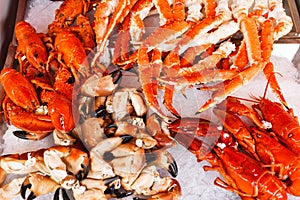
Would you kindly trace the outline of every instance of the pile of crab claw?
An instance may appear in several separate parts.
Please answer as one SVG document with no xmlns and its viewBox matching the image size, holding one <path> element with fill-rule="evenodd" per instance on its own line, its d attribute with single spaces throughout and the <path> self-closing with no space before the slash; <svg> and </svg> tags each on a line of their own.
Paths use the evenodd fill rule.
<svg viewBox="0 0 300 200">
<path fill-rule="evenodd" d="M 3 181 L 6 174 L 18 174 L 23 176 L 14 179 L 0 189 L 0 199 L 10 199 L 20 195 L 25 199 L 33 199 L 38 196 L 54 192 L 54 199 L 59 199 L 61 194 L 64 199 L 70 199 L 66 191 L 76 199 L 101 199 L 120 198 L 132 195 L 137 199 L 177 199 L 181 194 L 180 184 L 171 176 L 176 177 L 178 172 L 177 164 L 172 156 L 165 148 L 174 144 L 170 138 L 159 137 L 164 134 L 156 115 L 152 115 L 145 121 L 147 110 L 142 94 L 133 88 L 123 88 L 111 91 L 109 96 L 84 97 L 85 101 L 81 108 L 80 125 L 65 137 L 62 133 L 54 136 L 56 146 L 32 152 L 2 156 L 0 162 L 1 170 L 1 180 Z"/>
<path fill-rule="evenodd" d="M 122 198 L 132 195 L 134 199 L 175 200 L 181 198 L 181 187 L 176 178 L 178 171 L 176 162 L 167 149 L 177 144 L 182 145 L 195 155 L 198 161 L 206 160 L 212 165 L 204 166 L 204 170 L 216 170 L 223 176 L 215 180 L 214 184 L 224 189 L 237 193 L 243 200 L 258 199 L 287 199 L 287 193 L 300 197 L 300 124 L 285 99 L 275 76 L 273 64 L 270 59 L 274 42 L 290 32 L 293 24 L 291 18 L 287 16 L 281 0 L 195 0 L 121 0 L 117 1 L 65 0 L 55 12 L 55 19 L 48 27 L 48 33 L 38 33 L 28 21 L 16 22 L 15 33 L 18 44 L 14 66 L 1 70 L 0 80 L 6 94 L 2 106 L 6 122 L 18 128 L 13 134 L 21 139 L 40 140 L 52 133 L 55 146 L 21 154 L 1 155 L 0 160 L 0 200 L 11 199 L 20 195 L 25 199 L 31 199 L 52 192 L 55 199 L 99 199 Z M 211 107 L 213 120 L 191 117 L 181 117 L 181 113 L 173 104 L 174 91 L 183 91 L 187 86 L 214 92 L 211 97 L 196 113 L 204 112 Z M 269 85 L 278 98 L 278 103 L 266 99 L 267 88 L 263 97 L 251 99 L 252 106 L 244 104 L 242 99 L 231 95 L 254 78 L 260 72 L 264 73 Z M 132 88 L 121 84 L 126 72 L 135 73 L 139 83 Z M 155 29 L 147 30 L 145 25 L 148 18 L 159 19 Z M 11 174 L 17 175 L 12 181 L 8 181 Z M 103 63 L 108 56 L 110 61 L 107 66 Z M 162 93 L 163 103 L 159 100 Z"/>
</svg>

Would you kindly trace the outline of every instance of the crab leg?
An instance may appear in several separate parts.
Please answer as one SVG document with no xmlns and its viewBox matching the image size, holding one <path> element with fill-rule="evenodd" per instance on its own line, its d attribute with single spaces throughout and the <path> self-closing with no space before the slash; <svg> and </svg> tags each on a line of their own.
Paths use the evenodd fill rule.
<svg viewBox="0 0 300 200">
<path fill-rule="evenodd" d="M 234 67 L 235 67 L 240 71 L 244 69 L 247 65 L 249 62 L 247 52 L 246 44 L 244 40 L 243 40 L 238 48 L 238 53 L 237 51 L 236 59 L 234 61 Z"/>
<path fill-rule="evenodd" d="M 191 67 L 181 68 L 178 72 L 179 76 L 175 77 L 164 77 L 159 79 L 165 83 L 174 84 L 185 84 L 190 85 L 209 82 L 213 81 L 224 80 L 228 79 L 236 75 L 238 73 L 234 70 L 230 70 L 216 69 L 214 68 L 221 59 L 227 57 L 236 47 L 230 42 L 222 43 L 218 50 L 217 50 L 207 57 Z"/>
<path fill-rule="evenodd" d="M 178 56 L 190 47 L 194 43 L 198 44 L 197 43 L 196 41 L 200 39 L 203 35 L 204 34 L 215 28 L 216 28 L 221 25 L 224 21 L 226 21 L 230 20 L 231 16 L 230 12 L 228 8 L 228 2 L 224 0 L 221 0 L 215 8 L 216 9 L 212 9 L 215 5 L 214 1 L 206 1 L 207 5 L 206 6 L 208 11 L 208 17 L 205 18 L 190 28 L 182 37 L 176 45 L 176 46 L 172 52 L 168 55 L 166 59 L 166 63 L 168 68 L 174 68 L 175 70 L 179 68 L 179 60 L 175 61 L 175 60 L 180 57 Z M 213 12 L 217 12 L 215 16 L 211 16 Z"/>
<path fill-rule="evenodd" d="M 147 54 L 147 48 L 145 47 L 141 47 L 138 52 L 139 56 L 138 55 L 139 76 L 144 95 L 145 95 L 145 99 L 150 108 L 154 109 L 160 116 L 164 116 L 164 114 L 160 108 L 159 104 L 157 99 L 158 85 L 156 80 L 153 80 L 153 76 L 160 72 L 161 68 L 161 63 L 157 63 L 158 58 L 154 64 L 154 69 L 152 70 L 148 55 Z M 155 54 L 156 50 L 154 50 L 154 53 L 153 57 L 159 56 L 160 55 Z"/>
<path fill-rule="evenodd" d="M 187 21 L 190 23 L 195 23 L 199 21 L 199 20 L 203 18 L 203 14 L 201 12 L 203 1 L 204 0 L 186 0 L 186 7 L 188 8 L 186 20 Z"/>
<path fill-rule="evenodd" d="M 291 17 L 288 16 L 285 11 L 283 7 L 283 4 L 281 0 L 269 0 L 269 10 L 270 8 L 271 12 L 269 12 L 269 18 L 277 19 L 276 20 L 277 23 L 274 32 L 274 39 L 277 40 L 290 32 L 293 26 L 293 23 Z"/>
<path fill-rule="evenodd" d="M 173 5 L 173 13 L 174 21 L 184 21 L 185 19 L 185 0 L 174 0 Z"/>
<path fill-rule="evenodd" d="M 183 68 L 188 67 L 190 67 L 194 64 L 192 64 L 197 56 L 198 56 L 199 54 L 202 59 L 202 55 L 211 55 L 214 50 L 215 46 L 211 44 L 203 44 L 205 45 L 200 45 L 195 47 L 191 47 L 185 52 L 180 61 L 180 66 Z"/>
<path fill-rule="evenodd" d="M 247 50 L 247 54 L 250 64 L 250 66 L 227 82 L 222 83 L 224 89 L 216 92 L 198 111 L 197 113 L 203 112 L 205 110 L 223 101 L 226 97 L 230 95 L 236 91 L 241 87 L 245 85 L 261 71 L 262 71 L 267 63 L 262 60 L 261 46 L 260 42 L 256 23 L 254 19 L 247 16 L 247 6 L 242 4 L 241 3 L 241 7 L 236 8 L 235 13 L 239 13 L 238 20 L 240 24 L 241 30 L 243 34 Z"/>
<path fill-rule="evenodd" d="M 178 73 L 181 76 L 186 76 L 193 73 L 201 72 L 201 71 L 206 69 L 210 69 L 214 68 L 217 64 L 222 58 L 226 58 L 231 52 L 235 50 L 235 45 L 230 42 L 223 42 L 218 49 L 209 56 L 203 60 L 200 61 L 196 64 L 191 67 L 185 68 L 181 68 Z"/>
<path fill-rule="evenodd" d="M 130 38 L 132 45 L 137 49 L 141 45 L 142 41 L 142 37 L 146 30 L 143 21 L 147 16 L 150 12 L 152 7 L 155 6 L 159 14 L 160 20 L 160 26 L 173 22 L 173 16 L 171 8 L 169 2 L 166 0 L 146 0 L 144 1 L 139 1 L 135 4 L 131 10 L 130 14 L 127 15 L 122 25 L 117 38 L 114 58 L 114 63 L 118 64 L 121 62 L 129 59 L 128 55 L 129 51 L 129 44 Z M 126 65 L 126 70 L 128 67 Z"/>
<path fill-rule="evenodd" d="M 218 50 L 211 55 L 202 60 L 197 64 L 191 67 L 175 69 L 175 67 L 168 69 L 164 68 L 167 73 L 165 78 L 159 79 L 166 84 L 172 84 L 170 85 L 179 84 L 184 84 L 189 85 L 209 82 L 210 81 L 225 80 L 231 78 L 237 74 L 235 71 L 227 70 L 214 70 L 216 69 L 208 70 L 206 69 L 214 67 L 222 58 L 226 58 L 233 50 L 234 52 L 235 46 L 230 42 L 222 43 Z M 203 35 L 203 41 L 210 42 L 207 44 L 203 44 L 197 47 L 199 48 L 206 48 L 219 41 L 222 37 L 226 37 L 231 35 L 235 33 L 238 29 L 237 24 L 233 21 L 231 21 L 222 25 L 215 31 L 211 33 L 207 33 Z M 169 90 L 166 90 L 164 98 L 165 105 L 172 114 L 178 117 L 178 113 L 172 105 L 173 90 L 173 86 L 165 86 Z M 174 63 L 179 62 L 178 54 L 172 55 L 164 61 L 168 68 L 168 62 Z M 173 53 L 171 52 L 168 56 Z"/>
<path fill-rule="evenodd" d="M 156 111 L 163 118 L 164 114 L 159 107 L 159 104 L 157 100 L 157 83 L 153 82 L 152 77 L 158 77 L 160 70 L 155 70 L 153 75 L 150 66 L 150 64 L 147 52 L 164 43 L 167 42 L 165 38 L 169 38 L 167 40 L 171 40 L 182 34 L 184 32 L 189 28 L 189 24 L 184 21 L 181 22 L 174 22 L 170 24 L 160 27 L 151 34 L 144 42 L 142 46 L 138 51 L 138 63 L 140 75 L 140 80 L 145 96 L 145 98 L 149 106 Z"/>
<path fill-rule="evenodd" d="M 261 47 L 263 51 L 262 52 L 262 57 L 264 61 L 268 62 L 263 71 L 267 80 L 268 80 L 273 91 L 277 96 L 283 104 L 284 106 L 288 107 L 288 105 L 283 95 L 280 87 L 276 78 L 274 71 L 274 66 L 272 62 L 270 60 L 274 39 L 274 34 L 273 20 L 267 20 L 262 24 L 261 39 Z"/>
<path fill-rule="evenodd" d="M 213 95 L 211 99 L 210 99 L 199 109 L 197 113 L 200 113 L 206 110 L 211 107 L 212 107 L 221 102 L 228 96 L 229 96 L 245 85 L 261 71 L 262 71 L 266 63 L 262 62 L 258 62 L 260 63 L 255 63 L 250 66 L 252 67 L 249 67 L 235 76 L 228 82 L 224 82 L 222 83 L 223 87 L 223 89 L 219 91 L 218 91 Z"/>
<path fill-rule="evenodd" d="M 117 24 L 123 21 L 125 17 L 129 12 L 130 10 L 137 1 L 138 0 L 124 0 L 118 1 L 110 0 L 106 0 L 100 2 L 94 16 L 95 16 L 95 24 L 94 29 L 96 38 L 97 48 L 97 52 L 94 57 L 92 62 L 92 66 L 94 66 L 96 62 L 96 61 L 102 54 L 107 44 L 107 41 L 111 33 Z M 110 15 L 112 15 L 111 18 L 110 17 L 109 19 Z"/>
</svg>

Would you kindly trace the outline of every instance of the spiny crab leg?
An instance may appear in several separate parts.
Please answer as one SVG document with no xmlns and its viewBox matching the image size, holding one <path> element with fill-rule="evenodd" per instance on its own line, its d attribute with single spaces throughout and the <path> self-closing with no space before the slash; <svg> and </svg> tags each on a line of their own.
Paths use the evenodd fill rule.
<svg viewBox="0 0 300 200">
<path fill-rule="evenodd" d="M 179 55 L 189 48 L 191 43 L 198 40 L 204 41 L 208 40 L 201 40 L 201 37 L 209 37 L 208 32 L 213 29 L 221 25 L 224 21 L 228 21 L 231 17 L 229 14 L 230 12 L 228 8 L 227 1 L 220 1 L 216 8 L 216 1 L 206 1 L 205 7 L 206 13 L 206 18 L 191 27 L 182 37 L 175 45 L 175 48 L 169 53 L 164 62 L 164 71 L 167 77 L 178 77 L 178 72 L 180 68 L 180 64 Z M 165 82 L 165 92 L 164 99 L 165 105 L 171 113 L 175 115 L 175 116 L 179 116 L 179 114 L 173 106 L 172 103 L 174 86 L 168 84 L 168 82 Z M 192 75 L 198 75 L 196 72 Z M 217 38 L 219 39 L 221 34 Z M 235 31 L 235 29 L 230 29 Z"/>
<path fill-rule="evenodd" d="M 205 34 L 211 30 L 221 25 L 222 23 L 231 19 L 231 13 L 228 7 L 228 3 L 227 0 L 220 0 L 216 8 L 216 16 L 211 17 L 207 17 L 202 20 L 190 28 L 182 37 L 176 45 L 176 46 L 173 51 L 169 53 L 166 59 L 165 64 L 166 64 L 168 68 L 178 68 L 179 60 L 175 61 L 181 53 L 185 51 L 187 49 L 195 42 L 201 38 L 203 34 Z M 207 3 L 211 3 L 209 0 Z"/>
<path fill-rule="evenodd" d="M 145 47 L 141 47 L 138 52 L 139 77 L 145 98 L 146 101 L 150 108 L 154 109 L 156 113 L 157 113 L 161 116 L 165 116 L 165 115 L 160 108 L 157 98 L 158 86 L 157 81 L 152 77 L 156 74 L 157 76 L 157 72 L 160 72 L 162 63 L 153 62 L 153 69 L 152 69 L 147 52 L 147 48 Z M 160 57 L 161 56 L 157 54 L 153 56 L 156 57 L 156 56 Z M 159 53 L 159 51 L 154 50 L 154 52 Z"/>
<path fill-rule="evenodd" d="M 182 68 L 178 72 L 179 76 L 175 77 L 163 77 L 159 78 L 160 81 L 166 83 L 174 85 L 193 85 L 202 83 L 206 83 L 214 81 L 219 81 L 219 80 L 223 81 L 231 78 L 237 74 L 236 70 L 231 70 L 215 69 L 215 67 L 219 61 L 223 58 L 225 58 L 235 49 L 235 45 L 230 42 L 223 42 L 218 49 L 209 56 L 190 67 Z"/>
<path fill-rule="evenodd" d="M 110 0 L 106 0 L 100 2 L 94 16 L 95 16 L 95 24 L 94 29 L 96 37 L 97 48 L 97 52 L 94 57 L 92 62 L 92 66 L 94 66 L 96 62 L 96 61 L 102 54 L 107 44 L 107 41 L 109 37 L 116 25 L 117 24 L 123 21 L 125 17 L 129 12 L 130 10 L 137 1 L 138 0 L 124 0 L 116 1 Z M 111 18 L 108 17 L 112 14 Z"/>
<path fill-rule="evenodd" d="M 273 91 L 279 98 L 285 107 L 289 107 L 281 91 L 281 89 L 274 74 L 274 67 L 272 62 L 270 62 L 271 53 L 272 49 L 272 45 L 268 46 L 267 43 L 272 43 L 288 33 L 289 33 L 292 28 L 293 24 L 291 17 L 287 16 L 284 10 L 282 1 L 274 0 L 269 0 L 269 19 L 265 21 L 262 25 L 262 30 L 261 32 L 263 56 L 264 60 L 268 62 L 264 70 L 264 74 L 269 81 L 271 87 Z M 275 24 L 275 27 L 272 26 Z"/>
<path fill-rule="evenodd" d="M 174 115 L 178 117 L 180 116 L 172 104 L 173 96 L 173 92 L 175 88 L 174 85 L 192 85 L 201 83 L 205 83 L 213 81 L 221 80 L 225 80 L 234 76 L 238 73 L 237 72 L 230 70 L 214 69 L 217 63 L 223 58 L 227 57 L 236 47 L 230 42 L 226 42 L 220 45 L 218 50 L 214 52 L 211 56 L 209 56 L 193 66 L 192 67 L 182 68 L 177 72 L 179 76 L 174 77 L 170 77 L 160 78 L 159 80 L 165 84 L 164 89 L 165 89 L 164 98 L 164 104 L 169 111 Z"/>
<path fill-rule="evenodd" d="M 252 18 L 248 17 L 248 5 L 246 1 L 244 1 L 243 4 L 235 4 L 239 6 L 233 8 L 233 12 L 237 15 L 241 30 L 243 34 L 247 50 L 247 55 L 249 60 L 250 66 L 227 82 L 222 83 L 219 85 L 224 84 L 223 89 L 218 91 L 214 94 L 213 94 L 211 99 L 210 99 L 199 109 L 197 113 L 203 112 L 205 110 L 223 101 L 226 97 L 230 95 L 236 91 L 241 87 L 245 85 L 261 71 L 262 71 L 267 63 L 262 59 L 261 48 L 257 26 L 255 20 Z M 234 3 L 240 3 L 239 1 Z"/>
<path fill-rule="evenodd" d="M 196 22 L 202 19 L 203 18 L 203 14 L 201 12 L 203 1 L 204 0 L 186 0 L 185 3 L 188 8 L 187 14 L 186 21 L 191 22 Z"/>
<path fill-rule="evenodd" d="M 135 4 L 131 10 L 131 12 L 127 15 L 118 32 L 119 32 L 116 42 L 113 58 L 113 63 L 117 64 L 125 60 L 128 60 L 129 49 L 130 43 L 129 45 L 130 39 L 133 46 L 137 49 L 142 42 L 142 35 L 146 32 L 145 27 L 143 20 L 148 16 L 153 6 L 156 8 L 159 14 L 160 22 L 160 27 L 173 21 L 173 14 L 169 2 L 166 0 L 145 0 L 143 1 L 139 1 Z"/>
<path fill-rule="evenodd" d="M 185 7 L 188 7 L 189 11 L 187 17 L 189 18 L 186 23 L 190 25 L 196 21 L 195 19 L 199 19 L 202 18 L 201 9 L 202 5 L 201 1 L 194 2 L 192 1 L 187 2 L 180 0 L 169 1 L 165 0 L 149 0 L 145 1 L 138 1 L 134 6 L 131 13 L 126 17 L 119 31 L 120 33 L 117 39 L 114 58 L 114 63 L 120 65 L 126 65 L 131 62 L 137 60 L 137 50 L 132 55 L 128 57 L 129 45 L 128 43 L 130 39 L 132 44 L 136 49 L 146 43 L 141 41 L 142 37 L 145 32 L 144 22 L 143 21 L 151 11 L 149 10 L 154 6 L 159 15 L 159 26 L 165 28 L 173 30 L 178 32 L 177 24 L 172 24 L 175 22 L 181 22 L 185 23 L 185 11 Z M 151 38 L 145 40 L 154 40 L 154 43 L 156 38 Z M 124 69 L 127 69 L 132 66 L 125 66 Z M 173 47 L 169 47 L 169 49 L 173 49 Z M 185 24 L 180 26 L 186 26 Z M 182 35 L 183 32 L 180 31 Z M 169 26 L 165 26 L 169 24 Z M 152 47 L 155 48 L 156 46 Z"/>
<path fill-rule="evenodd" d="M 264 61 L 268 62 L 264 68 L 263 72 L 271 87 L 273 92 L 274 92 L 285 107 L 288 107 L 287 101 L 285 99 L 283 95 L 280 87 L 276 78 L 274 71 L 274 66 L 272 62 L 270 60 L 272 49 L 272 45 L 274 41 L 274 31 L 273 20 L 268 19 L 262 24 L 261 37 L 262 59 L 263 57 Z"/>
<path fill-rule="evenodd" d="M 132 40 L 133 45 L 136 41 L 140 41 L 143 33 L 145 32 L 145 26 L 144 28 L 143 18 L 149 13 L 151 8 L 153 5 L 153 1 L 151 0 L 146 0 L 144 1 L 138 1 L 133 7 L 131 11 L 125 18 L 123 22 L 120 26 L 118 30 L 118 35 L 115 44 L 114 52 L 113 57 L 113 63 L 117 64 L 121 61 L 128 59 L 130 49 L 130 45 L 129 41 Z"/>
<path fill-rule="evenodd" d="M 283 4 L 281 0 L 269 0 L 270 10 L 271 10 L 269 13 L 269 18 L 273 18 L 276 19 L 276 26 L 274 32 L 274 39 L 277 40 L 283 36 L 289 33 L 293 26 L 293 22 L 291 18 L 286 13 L 283 7 Z"/>
<path fill-rule="evenodd" d="M 196 64 L 191 67 L 179 69 L 178 74 L 183 77 L 193 73 L 201 72 L 202 70 L 215 68 L 215 67 L 220 60 L 229 56 L 229 54 L 235 50 L 235 46 L 233 43 L 229 42 L 223 42 L 218 49 L 205 59 L 201 60 Z"/>
<path fill-rule="evenodd" d="M 165 86 L 164 104 L 169 111 L 176 116 L 179 116 L 179 114 L 173 106 L 172 103 L 174 87 L 173 85 L 178 84 L 191 85 L 213 81 L 221 80 L 225 80 L 231 78 L 237 74 L 237 72 L 228 70 L 221 70 L 212 69 L 206 70 L 209 68 L 213 68 L 222 58 L 226 58 L 231 52 L 235 50 L 235 46 L 230 42 L 226 42 L 221 44 L 217 51 L 213 53 L 213 55 L 209 56 L 203 60 L 191 67 L 177 69 L 173 68 L 171 69 L 167 69 L 167 73 L 165 78 L 161 78 L 160 81 L 163 81 Z M 201 40 L 212 44 L 219 42 L 223 38 L 229 37 L 238 31 L 238 26 L 234 21 L 230 21 L 223 24 L 215 31 L 211 33 L 207 33 L 202 35 Z M 207 47 L 207 43 L 203 43 L 199 46 Z M 175 77 L 172 75 L 177 74 Z"/>
</svg>

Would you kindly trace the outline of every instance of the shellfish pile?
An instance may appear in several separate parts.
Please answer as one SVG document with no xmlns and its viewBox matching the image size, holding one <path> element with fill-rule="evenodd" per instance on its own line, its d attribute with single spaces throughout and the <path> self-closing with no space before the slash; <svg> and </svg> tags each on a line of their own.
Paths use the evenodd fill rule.
<svg viewBox="0 0 300 200">
<path fill-rule="evenodd" d="M 238 110 L 228 111 L 227 106 L 221 107 L 231 99 L 230 95 L 251 81 L 259 72 L 263 71 L 272 89 L 284 107 L 277 106 L 292 118 L 291 109 L 282 94 L 274 72 L 274 67 L 270 59 L 273 43 L 291 30 L 293 24 L 291 18 L 287 16 L 281 0 L 217 0 L 191 1 L 139 0 L 117 1 L 65 0 L 56 11 L 54 20 L 48 27 L 47 33 L 37 33 L 32 25 L 25 21 L 17 22 L 15 31 L 18 42 L 16 57 L 18 64 L 12 69 L 3 69 L 0 78 L 6 93 L 2 106 L 7 122 L 21 129 L 13 134 L 21 139 L 40 140 L 52 133 L 56 146 L 23 154 L 6 155 L 1 157 L 1 167 L 4 179 L 6 173 L 22 174 L 21 178 L 15 179 L 1 188 L 1 194 L 10 195 L 2 198 L 9 199 L 20 194 L 25 198 L 31 199 L 48 192 L 55 192 L 54 198 L 59 198 L 60 194 L 67 200 L 66 190 L 76 199 L 108 199 L 113 197 L 120 198 L 131 195 L 136 199 L 178 199 L 181 195 L 180 185 L 175 178 L 177 171 L 176 162 L 166 149 L 178 142 L 194 153 L 199 160 L 208 160 L 212 166 L 204 169 L 217 169 L 225 179 L 217 179 L 215 184 L 241 195 L 241 199 L 286 199 L 286 192 L 298 195 L 291 182 L 298 179 L 296 175 L 287 178 L 289 171 L 276 177 L 271 173 L 278 173 L 277 165 L 285 165 L 270 148 L 269 161 L 257 152 L 259 143 L 255 138 L 263 134 L 258 131 L 267 130 L 267 135 L 292 151 L 289 146 L 298 146 L 297 136 L 294 143 L 285 143 L 286 138 L 293 138 L 297 133 L 273 134 L 273 127 L 259 126 L 247 135 L 237 134 L 229 129 L 225 116 L 220 109 L 232 114 L 240 114 Z M 174 91 L 184 91 L 188 86 L 213 92 L 211 97 L 195 113 L 202 113 L 212 108 L 219 121 L 224 127 L 224 133 L 215 130 L 213 122 L 191 118 L 182 118 L 181 113 L 173 104 Z M 123 74 L 127 71 L 136 73 L 139 82 L 138 89 L 124 87 L 120 84 Z M 258 176 L 240 185 L 228 166 L 236 164 L 240 176 Z M 252 164 L 254 169 L 259 171 L 258 175 L 248 174 L 243 164 Z M 203 137 L 214 138 L 206 147 L 199 138 Z M 226 157 L 235 156 L 241 159 L 235 163 L 230 163 Z M 147 28 L 147 20 L 153 19 L 154 28 Z M 292 130 L 298 130 L 298 125 L 296 120 Z M 159 102 L 159 94 L 163 95 L 163 102 Z M 261 111 L 254 109 L 255 117 Z M 26 187 L 32 192 L 26 196 Z M 103 61 L 107 58 L 111 59 L 109 64 Z M 261 169 L 259 165 L 264 162 L 266 166 Z M 36 180 L 41 180 L 41 184 L 37 185 Z M 263 120 L 271 122 L 273 118 Z M 41 191 L 46 185 L 50 187 Z M 296 163 L 292 168 L 297 168 Z"/>
</svg>

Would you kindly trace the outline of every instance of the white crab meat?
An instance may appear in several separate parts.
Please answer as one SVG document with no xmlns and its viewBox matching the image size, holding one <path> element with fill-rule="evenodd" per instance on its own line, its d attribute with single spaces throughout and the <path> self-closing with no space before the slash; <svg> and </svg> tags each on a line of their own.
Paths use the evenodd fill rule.
<svg viewBox="0 0 300 200">
<path fill-rule="evenodd" d="M 117 122 L 123 119 L 127 116 L 132 114 L 133 111 L 135 111 L 136 115 L 140 117 L 141 116 L 145 115 L 147 111 L 147 107 L 141 93 L 137 91 L 133 88 L 128 88 L 117 91 L 113 96 L 112 99 L 112 109 L 114 114 L 114 118 Z"/>
<path fill-rule="evenodd" d="M 104 160 L 103 159 L 102 155 L 97 154 L 97 152 L 93 151 L 91 151 L 90 154 L 91 161 L 90 165 L 90 169 L 88 174 L 88 178 L 91 178 L 101 180 L 108 178 L 114 177 L 115 175 L 114 171 L 112 166 Z"/>
<path fill-rule="evenodd" d="M 81 93 L 84 95 L 92 97 L 99 96 L 107 96 L 112 94 L 115 89 L 117 85 L 115 84 L 114 84 L 112 76 L 108 75 L 109 76 L 103 76 L 98 74 L 94 74 L 88 78 L 82 86 L 81 89 Z"/>
<path fill-rule="evenodd" d="M 89 150 L 94 147 L 106 137 L 104 132 L 104 128 L 100 126 L 99 119 L 97 118 L 87 118 L 81 125 L 81 134 L 80 136 L 81 140 L 84 144 L 88 150 Z"/>
</svg>

